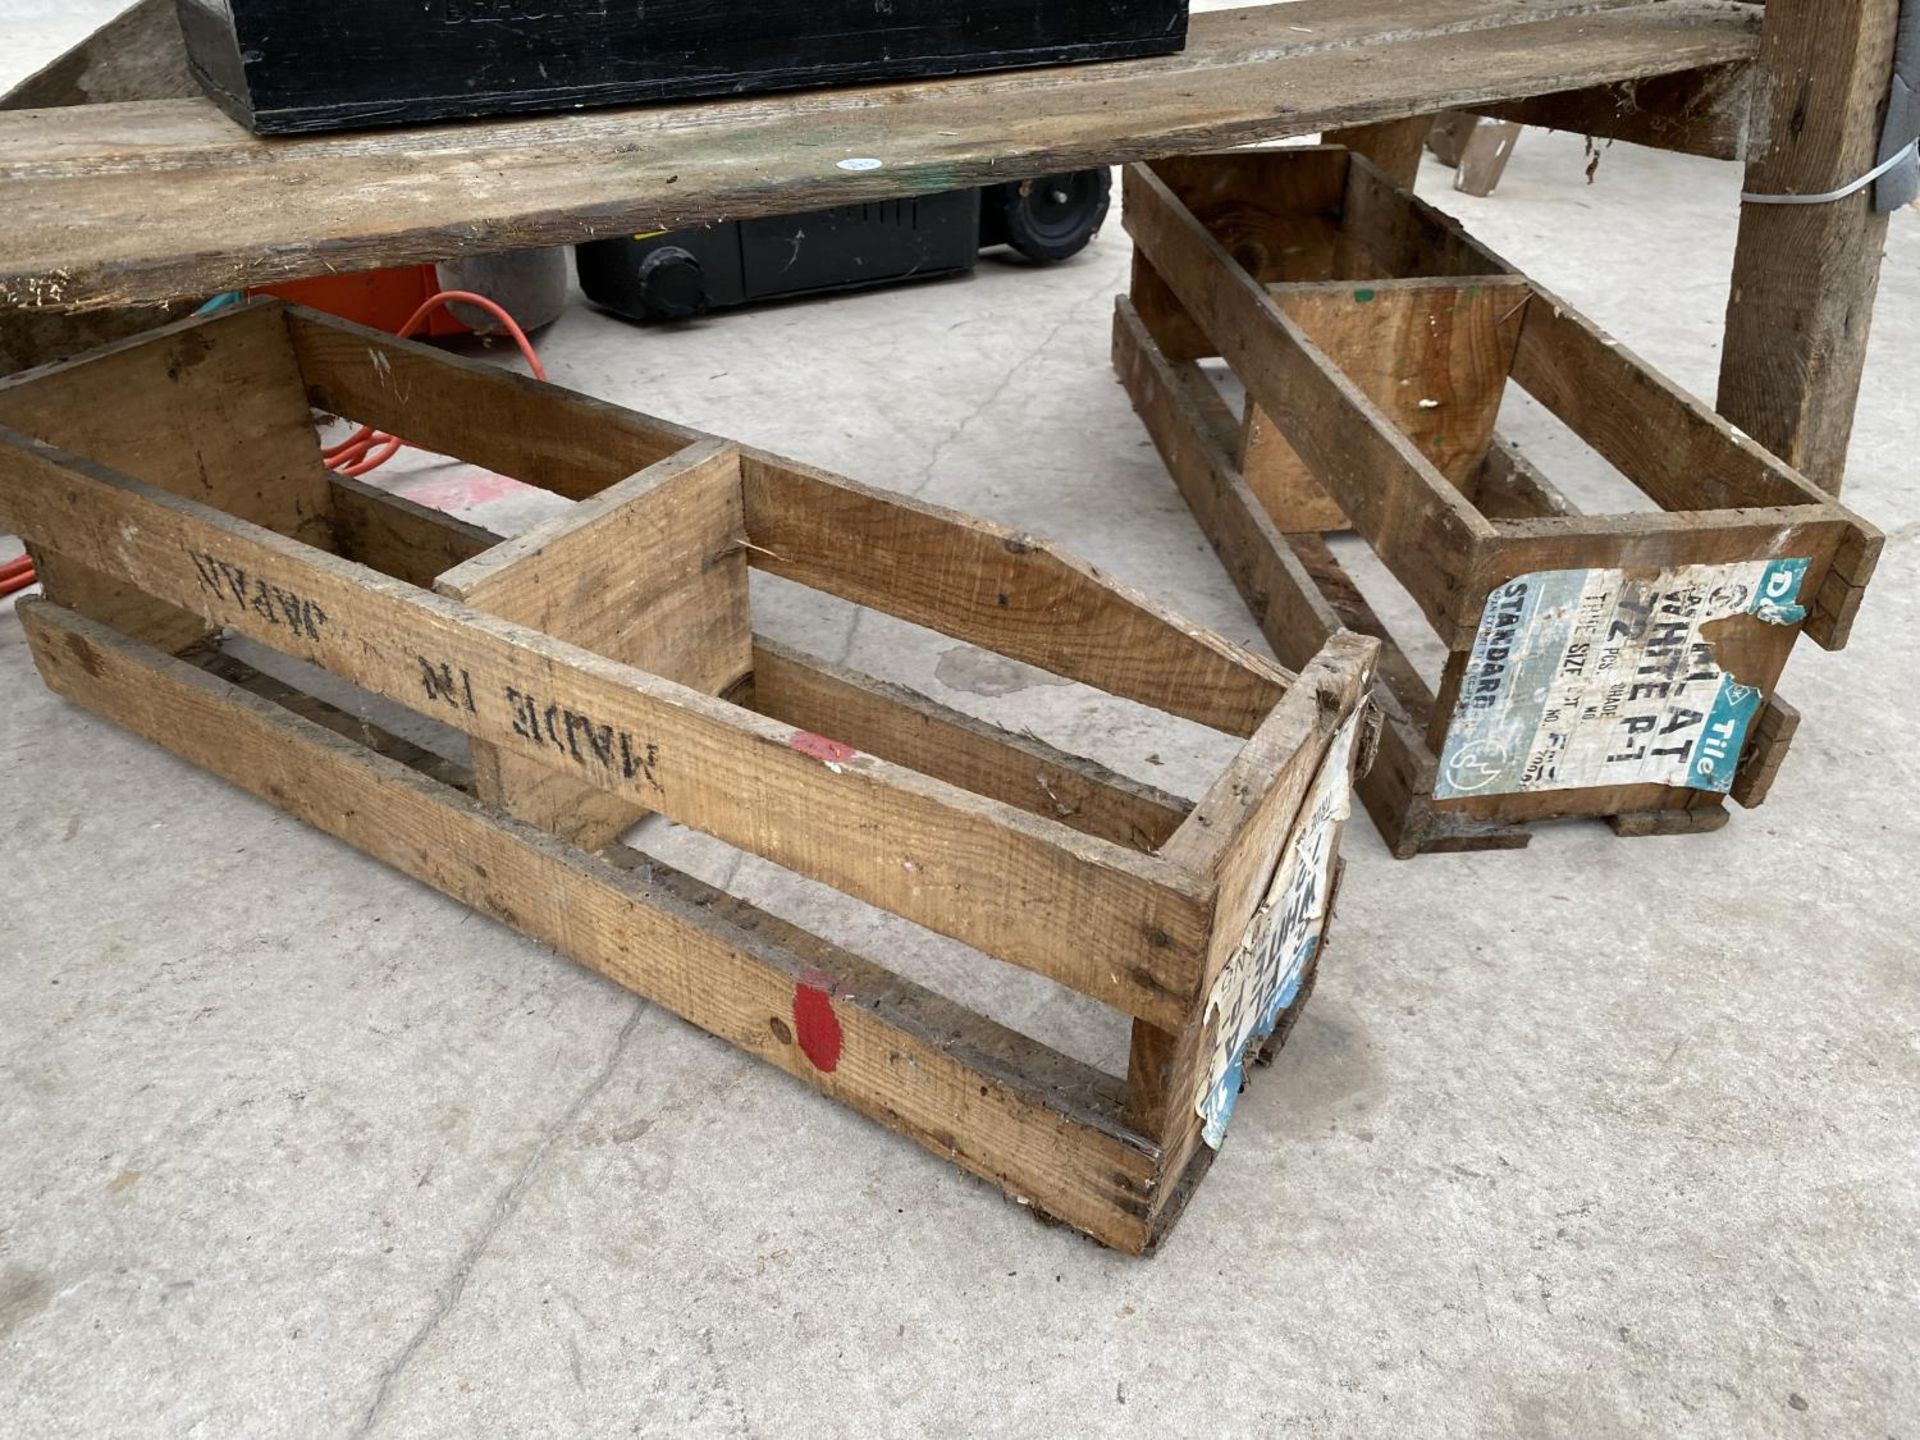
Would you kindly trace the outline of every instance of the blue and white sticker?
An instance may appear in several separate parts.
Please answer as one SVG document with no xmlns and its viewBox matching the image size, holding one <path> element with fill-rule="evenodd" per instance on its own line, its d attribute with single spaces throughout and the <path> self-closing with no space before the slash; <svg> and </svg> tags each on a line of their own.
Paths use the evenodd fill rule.
<svg viewBox="0 0 1920 1440">
<path fill-rule="evenodd" d="M 1722 670 L 1701 630 L 1713 622 L 1748 614 L 1767 624 L 1798 626 L 1807 616 L 1799 597 L 1810 560 L 1790 558 L 1729 564 L 1674 567 L 1631 577 L 1622 570 L 1565 570 L 1524 574 L 1501 586 L 1487 601 L 1439 763 L 1434 793 L 1437 799 L 1649 783 L 1726 793 L 1763 697 Z"/>
<path fill-rule="evenodd" d="M 1353 746 L 1362 715 L 1358 708 L 1338 729 L 1277 860 L 1263 899 L 1210 992 L 1207 1016 L 1213 1021 L 1210 1057 L 1194 1102 L 1207 1145 L 1219 1149 L 1241 1089 L 1248 1057 L 1274 1030 L 1280 1018 L 1297 997 L 1307 966 L 1321 943 L 1341 825 L 1351 813 Z"/>
</svg>

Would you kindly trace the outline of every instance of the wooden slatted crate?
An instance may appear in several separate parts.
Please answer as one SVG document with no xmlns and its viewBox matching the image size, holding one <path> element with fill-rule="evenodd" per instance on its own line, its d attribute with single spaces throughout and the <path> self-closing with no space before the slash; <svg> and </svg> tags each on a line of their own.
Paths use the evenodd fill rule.
<svg viewBox="0 0 1920 1440">
<path fill-rule="evenodd" d="M 0 385 L 0 527 L 29 537 L 50 597 L 21 609 L 38 667 L 53 689 L 483 912 L 532 935 L 1110 1245 L 1141 1252 L 1162 1234 L 1217 1143 L 1249 1056 L 1283 1033 L 1311 985 L 1334 886 L 1351 771 L 1367 752 L 1375 641 L 1337 634 L 1295 676 L 1190 625 L 1042 541 L 317 314 L 271 302 L 176 326 Z M 1246 740 L 1197 804 L 754 635 L 747 568 L 753 565 Z M 1103 1002 L 1132 1021 L 1130 1073 L 1094 1069 L 622 845 L 621 833 L 653 811 Z M 508 540 L 324 469 L 311 409 L 374 425 L 577 501 L 560 518 Z M 239 662 L 231 637 L 266 646 L 466 734 L 470 764 L 431 755 Z"/>
<path fill-rule="evenodd" d="M 1115 319 L 1114 363 L 1178 485 L 1283 661 L 1293 663 L 1345 627 L 1381 638 L 1382 757 L 1360 791 L 1393 852 L 1523 846 L 1535 821 L 1605 816 L 1621 835 L 1670 834 L 1718 828 L 1728 795 L 1748 807 L 1763 800 L 1798 721 L 1774 688 L 1800 631 L 1830 650 L 1843 644 L 1882 544 L 1879 533 L 1357 155 L 1329 147 L 1189 157 L 1128 169 L 1124 221 L 1137 246 L 1132 288 Z M 1494 426 L 1510 386 L 1527 393 L 1625 478 L 1652 508 L 1585 515 Z M 1350 525 L 1417 605 L 1448 653 L 1436 693 L 1384 626 L 1325 537 Z M 1247 395 L 1238 416 L 1199 362 L 1222 358 Z"/>
</svg>

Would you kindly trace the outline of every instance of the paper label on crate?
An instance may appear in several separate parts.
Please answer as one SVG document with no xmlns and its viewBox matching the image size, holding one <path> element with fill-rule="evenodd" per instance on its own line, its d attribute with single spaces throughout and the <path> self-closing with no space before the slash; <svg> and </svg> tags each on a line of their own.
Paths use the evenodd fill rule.
<svg viewBox="0 0 1920 1440">
<path fill-rule="evenodd" d="M 1523 575 L 1500 587 L 1487 601 L 1440 760 L 1433 794 L 1438 799 L 1650 783 L 1726 794 L 1763 697 L 1721 669 L 1702 627 L 1743 614 L 1785 627 L 1800 624 L 1807 614 L 1799 599 L 1809 560 L 1792 558 L 1716 565 L 1683 566 L 1633 574 L 1617 569 L 1549 571 Z"/>
<path fill-rule="evenodd" d="M 1297 997 L 1307 965 L 1317 951 L 1324 929 L 1338 833 L 1351 808 L 1352 752 L 1362 713 L 1358 708 L 1338 729 L 1276 864 L 1271 881 L 1236 950 L 1224 966 L 1210 994 L 1206 1018 L 1214 1019 L 1212 1047 L 1195 1103 L 1207 1145 L 1219 1149 L 1236 1102 L 1250 1055 L 1273 1031 L 1280 1018 Z"/>
</svg>

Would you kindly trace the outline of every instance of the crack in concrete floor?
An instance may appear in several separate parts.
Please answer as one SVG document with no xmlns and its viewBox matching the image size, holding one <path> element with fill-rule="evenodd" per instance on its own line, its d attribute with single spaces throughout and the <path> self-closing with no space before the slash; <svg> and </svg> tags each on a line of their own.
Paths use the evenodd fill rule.
<svg viewBox="0 0 1920 1440">
<path fill-rule="evenodd" d="M 462 1253 L 431 1311 L 396 1357 L 383 1368 L 374 1393 L 352 1435 L 357 1439 L 370 1434 L 378 1423 L 393 1387 L 431 1338 L 444 1319 L 457 1307 L 477 1266 L 505 1224 L 516 1214 L 535 1179 L 539 1176 L 555 1144 L 610 1082 L 634 1032 L 650 1005 L 637 995 L 631 997 L 631 1010 L 598 1072 L 551 1124 L 512 1180 L 501 1192 L 482 1227 Z"/>
</svg>

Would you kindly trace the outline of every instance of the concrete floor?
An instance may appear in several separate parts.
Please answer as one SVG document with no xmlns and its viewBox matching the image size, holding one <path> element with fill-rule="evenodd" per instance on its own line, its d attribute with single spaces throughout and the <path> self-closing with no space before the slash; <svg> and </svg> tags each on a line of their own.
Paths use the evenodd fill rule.
<svg viewBox="0 0 1920 1440">
<path fill-rule="evenodd" d="M 1558 827 L 1523 853 L 1391 861 L 1364 819 L 1350 828 L 1343 910 L 1320 988 L 1278 1065 L 1245 1095 L 1226 1149 L 1166 1250 L 1136 1262 L 1037 1223 L 995 1191 L 575 966 L 52 698 L 36 682 L 10 602 L 0 607 L 0 785 L 11 823 L 0 874 L 0 1434 L 37 1437 L 558 1434 L 1908 1435 L 1920 1410 L 1920 1010 L 1912 881 L 1920 565 L 1913 374 L 1920 365 L 1920 224 L 1895 219 L 1849 492 L 1890 541 L 1850 650 L 1801 649 L 1783 687 L 1806 721 L 1771 801 L 1709 837 L 1621 842 L 1596 823 Z M 556 381 L 1062 539 L 1098 564 L 1245 644 L 1261 643 L 1106 369 L 1106 328 L 1128 255 L 1116 222 L 1081 260 L 1042 272 L 988 259 L 972 279 L 642 331 L 573 307 L 541 343 Z M 1529 133 L 1495 199 L 1466 200 L 1430 165 L 1422 189 L 1686 385 L 1712 393 L 1739 175 L 1731 166 L 1615 147 L 1588 185 L 1580 142 Z M 1192 795 L 1219 761 L 1219 745 L 908 627 L 770 585 L 755 600 L 772 631 Z M 959 949 L 679 832 L 648 843 L 1100 1064 L 1121 1062 L 1121 1029 L 1027 976 L 970 972 Z M 27 4 L 12 36 L 55 50 L 91 21 Z M 397 479 L 506 514 L 477 476 L 427 471 Z"/>
</svg>

